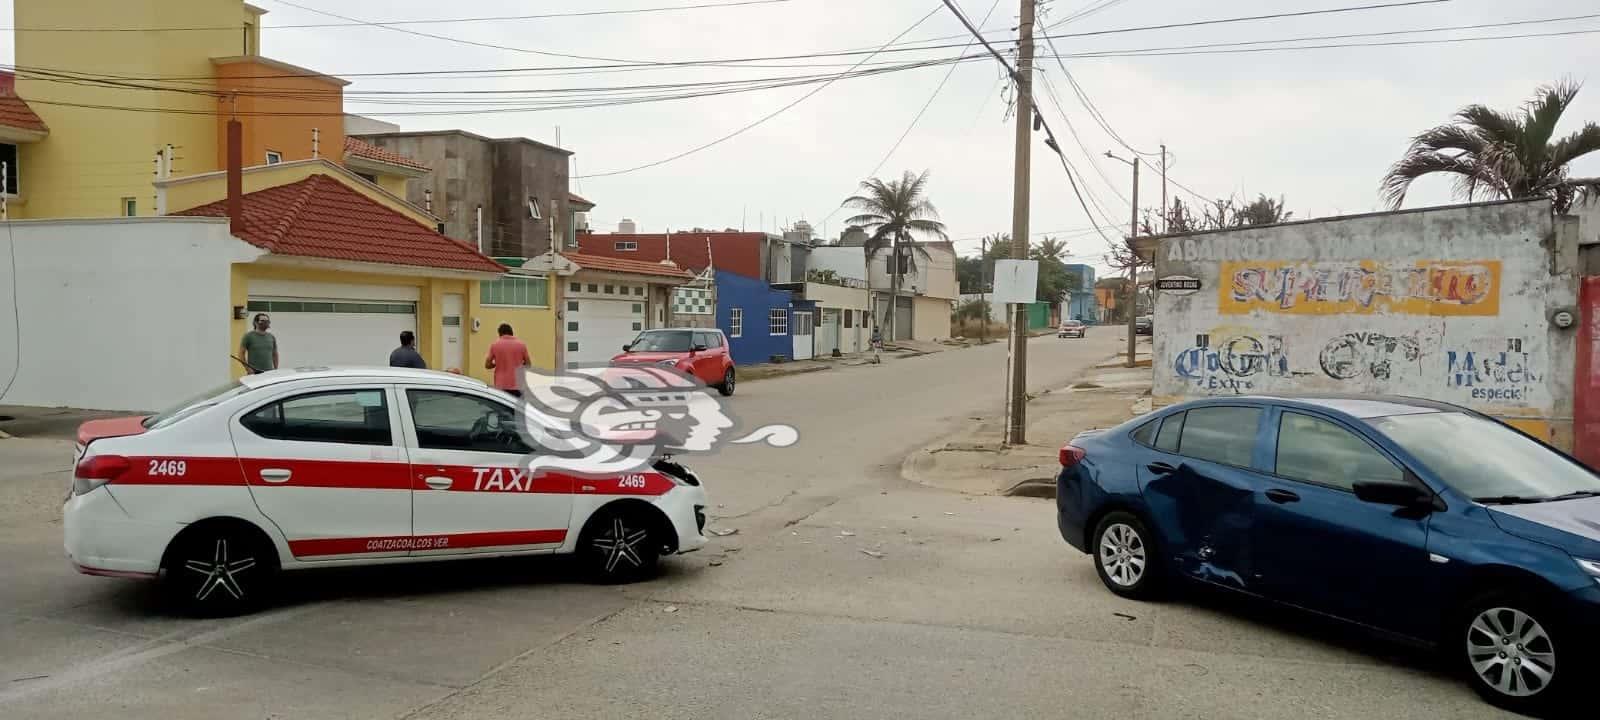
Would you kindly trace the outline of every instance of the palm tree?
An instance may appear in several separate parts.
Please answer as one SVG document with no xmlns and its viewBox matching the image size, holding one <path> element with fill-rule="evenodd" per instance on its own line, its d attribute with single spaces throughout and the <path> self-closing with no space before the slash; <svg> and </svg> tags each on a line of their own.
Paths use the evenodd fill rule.
<svg viewBox="0 0 1600 720">
<path fill-rule="evenodd" d="M 1234 213 L 1232 224 L 1236 226 L 1265 225 L 1287 222 L 1292 219 L 1293 213 L 1285 210 L 1284 200 L 1282 196 L 1275 201 L 1261 193 L 1256 200 L 1252 201 L 1237 209 Z"/>
<path fill-rule="evenodd" d="M 1551 197 L 1557 212 L 1565 212 L 1579 193 L 1600 193 L 1600 178 L 1568 178 L 1568 165 L 1581 156 L 1600 150 L 1600 126 L 1590 121 L 1579 130 L 1552 143 L 1557 124 L 1579 90 L 1577 82 L 1565 81 L 1538 89 L 1536 96 L 1517 112 L 1501 112 L 1476 103 L 1458 110 L 1452 123 L 1429 129 L 1414 137 L 1405 155 L 1391 167 L 1381 184 L 1381 193 L 1394 210 L 1400 208 L 1413 181 L 1431 173 L 1456 175 L 1455 194 L 1463 199 Z"/>
<path fill-rule="evenodd" d="M 1066 256 L 1068 248 L 1066 242 L 1047 236 L 1033 246 L 1031 254 L 1038 260 L 1061 260 Z"/>
<path fill-rule="evenodd" d="M 863 248 L 869 262 L 886 248 L 890 251 L 891 298 L 888 314 L 886 340 L 895 340 L 895 315 L 901 278 L 901 244 L 911 242 L 913 234 L 948 240 L 945 227 L 938 219 L 938 212 L 925 196 L 928 171 L 915 175 L 908 170 L 897 180 L 868 179 L 861 184 L 860 193 L 845 200 L 841 206 L 857 211 L 858 215 L 844 220 L 847 224 L 861 227 L 871 232 Z M 921 246 L 911 245 L 926 258 L 928 254 Z"/>
</svg>

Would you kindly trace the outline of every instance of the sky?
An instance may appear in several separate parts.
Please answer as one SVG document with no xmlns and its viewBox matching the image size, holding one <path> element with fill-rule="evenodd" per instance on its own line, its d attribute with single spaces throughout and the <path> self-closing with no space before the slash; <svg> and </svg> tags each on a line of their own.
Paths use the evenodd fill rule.
<svg viewBox="0 0 1600 720">
<path fill-rule="evenodd" d="M 1059 110 L 1040 85 L 1034 91 L 1087 196 L 1104 209 L 1086 216 L 1041 132 L 1033 137 L 1031 231 L 1065 239 L 1072 261 L 1096 265 L 1129 220 L 1130 167 L 1103 153 L 1169 150 L 1173 197 L 1282 196 L 1296 219 L 1381 210 L 1378 181 L 1414 135 L 1471 102 L 1515 109 L 1541 84 L 1568 77 L 1584 82 L 1600 60 L 1600 0 L 1452 0 L 1403 8 L 1055 39 L 1062 54 L 1379 32 L 1596 14 L 1595 18 L 1544 24 L 1313 43 L 1370 42 L 1590 30 L 1596 34 L 1423 45 L 1268 52 L 1066 59 L 1065 66 L 1120 141 L 1101 128 L 1070 88 L 1056 59 L 1040 59 L 1042 73 L 1061 101 Z M 597 204 L 591 219 L 596 231 L 614 231 L 619 220 L 631 217 L 645 233 L 705 227 L 778 230 L 804 218 L 829 238 L 843 230 L 841 201 L 853 193 L 927 104 L 927 110 L 876 175 L 929 171 L 928 194 L 962 254 L 976 253 L 980 236 L 1011 231 L 1014 123 L 1006 118 L 999 63 L 983 60 L 836 82 L 763 124 L 711 148 L 638 172 L 583 178 L 655 162 L 717 139 L 793 102 L 815 85 L 665 102 L 542 112 L 383 117 L 409 130 L 459 128 L 490 136 L 526 136 L 575 151 L 573 189 Z M 263 55 L 333 75 L 402 70 L 472 69 L 587 64 L 536 52 L 661 61 L 800 54 L 879 47 L 935 11 L 901 39 L 962 43 L 963 26 L 938 0 L 798 0 L 660 13 L 405 26 L 420 31 L 519 49 L 492 49 L 409 35 L 378 27 L 278 28 L 290 24 L 340 22 L 275 0 L 253 0 L 264 9 Z M 1046 25 L 1093 6 L 1105 6 L 1050 32 L 1074 34 L 1213 19 L 1371 4 L 1387 0 L 1041 0 Z M 509 89 L 696 82 L 842 70 L 697 67 L 558 76 L 519 75 L 472 79 L 352 77 L 345 108 L 361 114 L 437 108 L 353 103 L 349 91 Z M 294 0 L 301 5 L 372 21 L 553 13 L 691 5 L 730 0 L 458 0 Z M 995 5 L 983 28 L 995 41 L 1014 36 L 1018 0 L 959 0 L 975 24 Z M 1600 118 L 1600 85 L 1580 93 L 1559 133 Z M 1452 203 L 1448 179 L 1419 181 L 1406 206 Z M 1142 171 L 1139 205 L 1157 206 L 1163 188 L 1153 164 Z M 1600 153 L 1574 164 L 1574 175 L 1600 175 Z M 955 54 L 960 47 L 919 56 L 881 55 L 870 61 Z M 2 37 L 0 61 L 12 63 L 13 42 Z M 854 56 L 812 62 L 855 62 Z"/>
</svg>

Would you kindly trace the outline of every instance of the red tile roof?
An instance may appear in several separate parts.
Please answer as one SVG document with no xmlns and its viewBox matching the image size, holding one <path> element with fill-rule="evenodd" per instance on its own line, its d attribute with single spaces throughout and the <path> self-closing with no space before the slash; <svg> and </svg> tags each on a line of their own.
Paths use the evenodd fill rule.
<svg viewBox="0 0 1600 720">
<path fill-rule="evenodd" d="M 48 128 L 26 102 L 14 93 L 15 73 L 5 72 L 0 74 L 0 125 L 32 131 L 48 132 Z"/>
<path fill-rule="evenodd" d="M 650 262 L 669 259 L 678 265 L 697 273 L 712 265 L 719 271 L 727 271 L 753 278 L 764 277 L 761 249 L 767 242 L 767 235 L 760 232 L 713 231 L 707 232 L 681 231 L 672 233 L 670 243 L 666 234 L 578 233 L 577 238 L 580 252 L 591 255 Z M 618 250 L 618 242 L 631 242 L 629 250 Z"/>
<path fill-rule="evenodd" d="M 248 193 L 243 196 L 243 227 L 240 238 L 273 254 L 432 268 L 503 273 L 505 268 L 463 242 L 450 239 L 389 208 L 329 176 L 317 174 L 297 182 Z M 177 215 L 227 217 L 227 201 L 223 200 L 177 213 Z"/>
<path fill-rule="evenodd" d="M 347 155 L 358 157 L 372 161 L 422 170 L 431 170 L 427 166 L 400 154 L 376 146 L 354 137 L 347 136 L 345 140 L 345 151 Z"/>
<path fill-rule="evenodd" d="M 578 253 L 563 253 L 563 256 L 583 269 L 687 279 L 693 278 L 692 274 L 674 264 L 615 258 Z"/>
</svg>

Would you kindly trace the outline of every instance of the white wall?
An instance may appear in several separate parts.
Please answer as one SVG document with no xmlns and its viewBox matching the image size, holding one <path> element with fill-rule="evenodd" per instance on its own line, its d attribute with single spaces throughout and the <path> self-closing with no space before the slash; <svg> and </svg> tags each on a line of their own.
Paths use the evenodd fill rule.
<svg viewBox="0 0 1600 720">
<path fill-rule="evenodd" d="M 397 124 L 362 116 L 347 113 L 344 117 L 344 132 L 348 135 L 377 134 L 400 132 L 401 126 Z"/>
<path fill-rule="evenodd" d="M 859 280 L 865 282 L 867 278 L 864 250 L 860 247 L 844 247 L 823 246 L 813 248 L 810 253 L 808 270 L 831 270 L 840 278 Z M 882 285 L 874 285 L 874 287 L 887 287 L 887 281 Z"/>
<path fill-rule="evenodd" d="M 919 294 L 954 300 L 959 294 L 956 280 L 954 251 L 939 244 L 919 244 L 928 255 L 911 250 L 910 271 L 901 276 L 902 289 L 907 294 Z M 889 250 L 883 250 L 867 264 L 872 276 L 872 288 L 877 289 L 890 287 L 889 261 L 890 255 Z M 864 249 L 854 248 L 859 252 L 864 256 Z"/>
<path fill-rule="evenodd" d="M 1575 329 L 1556 329 L 1548 317 L 1553 310 L 1577 304 L 1577 234 L 1574 222 L 1554 223 L 1548 201 L 1473 205 L 1312 221 L 1271 227 L 1176 237 L 1163 242 L 1156 258 L 1157 277 L 1198 277 L 1202 289 L 1189 295 L 1162 291 L 1156 296 L 1154 352 L 1155 394 L 1161 402 L 1196 396 L 1283 392 L 1323 392 L 1408 395 L 1457 403 L 1503 417 L 1539 419 L 1526 427 L 1558 441 L 1571 419 Z"/>
<path fill-rule="evenodd" d="M 0 404 L 138 411 L 159 409 L 230 378 L 230 264 L 254 260 L 263 252 L 230 236 L 226 219 L 161 217 L 97 220 L 14 221 L 0 224 L 0 288 L 7 289 L 15 276 L 16 303 L 11 292 L 0 292 L 0 391 L 15 372 L 16 380 L 0 399 Z"/>
<path fill-rule="evenodd" d="M 995 323 L 1008 323 L 1009 321 L 1006 317 L 1007 304 L 994 302 L 992 294 L 960 294 L 957 299 L 957 308 L 961 304 L 969 301 L 982 300 L 989 300 L 989 308 L 990 322 Z"/>
</svg>

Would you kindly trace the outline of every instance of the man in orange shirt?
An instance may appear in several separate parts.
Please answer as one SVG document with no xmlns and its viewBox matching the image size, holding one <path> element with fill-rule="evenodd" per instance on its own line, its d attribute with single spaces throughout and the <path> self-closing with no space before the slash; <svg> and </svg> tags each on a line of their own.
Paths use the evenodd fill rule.
<svg viewBox="0 0 1600 720">
<path fill-rule="evenodd" d="M 518 371 L 525 366 L 531 366 L 531 360 L 526 345 L 514 336 L 512 327 L 505 322 L 498 326 L 498 339 L 489 346 L 484 367 L 493 370 L 493 386 L 520 398 L 521 394 L 518 384 Z"/>
</svg>

